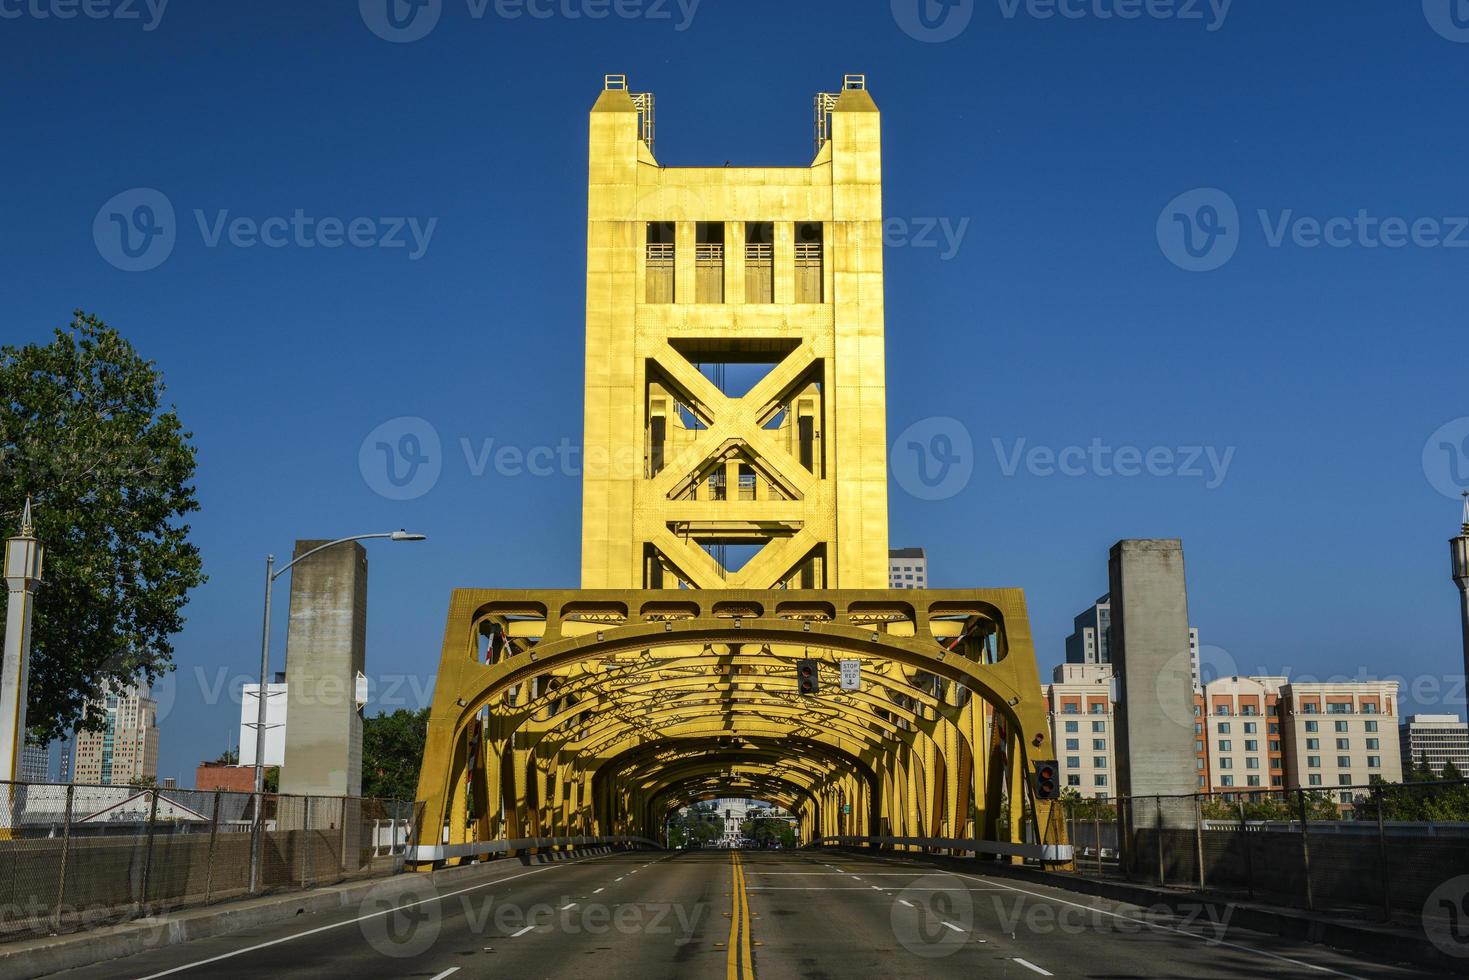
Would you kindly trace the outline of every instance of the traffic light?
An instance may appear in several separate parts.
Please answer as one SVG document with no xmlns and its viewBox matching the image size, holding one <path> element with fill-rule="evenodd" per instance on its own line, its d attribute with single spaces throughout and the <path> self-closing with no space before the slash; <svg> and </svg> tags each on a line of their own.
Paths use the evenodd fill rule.
<svg viewBox="0 0 1469 980">
<path fill-rule="evenodd" d="M 1035 799 L 1040 800 L 1051 800 L 1058 799 L 1060 795 L 1057 775 L 1058 769 L 1057 760 L 1045 760 L 1036 763 L 1034 781 Z"/>
<path fill-rule="evenodd" d="M 817 661 L 812 659 L 801 659 L 796 661 L 796 669 L 798 685 L 798 693 L 804 695 L 814 695 L 818 693 L 818 678 Z"/>
</svg>

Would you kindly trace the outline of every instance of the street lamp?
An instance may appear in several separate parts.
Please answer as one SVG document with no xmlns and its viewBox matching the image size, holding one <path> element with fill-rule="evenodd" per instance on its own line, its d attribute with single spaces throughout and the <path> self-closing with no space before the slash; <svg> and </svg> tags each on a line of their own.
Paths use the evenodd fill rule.
<svg viewBox="0 0 1469 980">
<path fill-rule="evenodd" d="M 266 735 L 266 702 L 270 660 L 270 638 L 272 587 L 275 580 L 296 564 L 322 551 L 341 544 L 368 539 L 387 539 L 395 542 L 424 541 L 427 536 L 400 529 L 394 532 L 362 534 L 341 538 L 316 547 L 295 558 L 278 570 L 274 569 L 275 556 L 268 554 L 265 587 L 262 646 L 258 702 L 254 783 L 254 792 L 258 795 L 264 792 L 264 762 Z"/>
<path fill-rule="evenodd" d="M 1463 649 L 1465 674 L 1469 676 L 1469 491 L 1464 491 L 1464 508 L 1460 535 L 1450 540 L 1452 576 L 1461 594 L 1461 634 Z"/>
</svg>

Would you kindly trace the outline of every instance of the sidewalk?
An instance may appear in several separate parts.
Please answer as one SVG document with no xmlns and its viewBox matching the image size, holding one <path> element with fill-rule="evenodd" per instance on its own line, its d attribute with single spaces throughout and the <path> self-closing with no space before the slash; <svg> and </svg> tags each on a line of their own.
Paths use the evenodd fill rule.
<svg viewBox="0 0 1469 980">
<path fill-rule="evenodd" d="M 278 923 L 303 915 L 327 913 L 358 905 L 371 893 L 390 899 L 429 878 L 435 885 L 459 883 L 513 865 L 563 861 L 611 852 L 610 844 L 594 847 L 512 858 L 434 871 L 426 875 L 409 872 L 311 889 L 197 907 L 92 930 L 14 941 L 0 945 L 0 975 L 10 980 L 26 980 L 162 947 Z"/>
</svg>

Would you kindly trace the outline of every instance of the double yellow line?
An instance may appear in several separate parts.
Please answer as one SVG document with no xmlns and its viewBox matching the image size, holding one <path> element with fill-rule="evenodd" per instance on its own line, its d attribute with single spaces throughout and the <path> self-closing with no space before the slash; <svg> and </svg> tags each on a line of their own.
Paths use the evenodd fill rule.
<svg viewBox="0 0 1469 980">
<path fill-rule="evenodd" d="M 730 850 L 732 882 L 731 893 L 732 905 L 730 917 L 731 926 L 727 950 L 727 980 L 753 980 L 754 976 L 751 948 L 751 919 L 742 862 L 739 850 Z"/>
</svg>

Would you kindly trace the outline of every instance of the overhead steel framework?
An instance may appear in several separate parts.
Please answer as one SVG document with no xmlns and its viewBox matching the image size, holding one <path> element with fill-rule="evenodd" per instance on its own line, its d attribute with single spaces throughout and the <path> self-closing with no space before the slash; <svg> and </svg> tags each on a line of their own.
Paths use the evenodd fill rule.
<svg viewBox="0 0 1469 980">
<path fill-rule="evenodd" d="M 1058 844 L 1061 827 L 1030 786 L 1035 761 L 1054 758 L 1022 593 L 1018 590 L 888 591 L 887 480 L 880 116 L 861 75 L 818 100 L 818 153 L 809 166 L 780 168 L 662 167 L 652 155 L 650 97 L 631 97 L 625 76 L 609 76 L 590 118 L 582 591 L 455 590 L 451 603 L 420 780 L 417 860 L 430 864 L 504 850 L 503 841 L 553 837 L 660 836 L 670 813 L 695 801 L 740 795 L 780 803 L 798 816 L 801 836 L 933 837 Z M 818 662 L 818 693 L 798 694 L 795 661 Z M 861 688 L 842 691 L 836 671 L 841 660 L 860 662 Z"/>
</svg>

